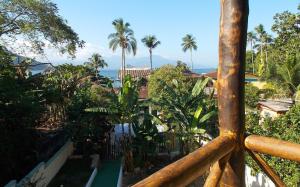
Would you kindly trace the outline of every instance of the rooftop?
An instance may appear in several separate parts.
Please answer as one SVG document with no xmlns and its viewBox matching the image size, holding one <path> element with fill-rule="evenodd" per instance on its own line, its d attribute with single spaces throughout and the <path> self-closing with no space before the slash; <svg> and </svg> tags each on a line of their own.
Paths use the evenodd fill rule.
<svg viewBox="0 0 300 187">
<path fill-rule="evenodd" d="M 153 71 L 149 68 L 126 68 L 125 71 L 125 75 L 131 75 L 132 78 L 147 78 L 152 72 Z M 119 70 L 118 75 L 119 79 L 121 77 L 122 71 L 123 70 Z"/>
<path fill-rule="evenodd" d="M 268 100 L 264 101 L 260 101 L 258 104 L 259 106 L 263 106 L 268 108 L 276 112 L 287 112 L 292 105 L 292 103 L 288 101 L 282 100 Z"/>
</svg>

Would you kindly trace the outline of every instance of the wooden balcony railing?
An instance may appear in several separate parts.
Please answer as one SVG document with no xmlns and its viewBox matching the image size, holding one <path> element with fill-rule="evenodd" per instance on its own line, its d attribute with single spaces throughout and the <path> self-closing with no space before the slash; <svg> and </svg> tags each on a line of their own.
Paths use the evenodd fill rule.
<svg viewBox="0 0 300 187">
<path fill-rule="evenodd" d="M 221 0 L 220 32 L 219 33 L 219 56 L 218 79 L 217 83 L 218 87 L 218 100 L 220 135 L 209 143 L 179 160 L 169 165 L 143 180 L 134 185 L 134 187 L 155 186 L 160 186 L 164 187 L 169 186 L 175 187 L 180 186 L 186 186 L 195 180 L 211 167 L 209 175 L 205 183 L 205 187 L 221 186 L 240 187 L 245 186 L 245 162 L 244 153 L 246 150 L 255 161 L 277 186 L 286 186 L 269 165 L 260 157 L 258 153 L 270 154 L 271 155 L 300 162 L 300 145 L 293 143 L 266 137 L 252 135 L 245 137 L 244 128 L 245 130 L 244 121 L 245 116 L 244 107 L 244 89 L 245 61 L 246 41 L 248 18 L 248 0 Z"/>
</svg>

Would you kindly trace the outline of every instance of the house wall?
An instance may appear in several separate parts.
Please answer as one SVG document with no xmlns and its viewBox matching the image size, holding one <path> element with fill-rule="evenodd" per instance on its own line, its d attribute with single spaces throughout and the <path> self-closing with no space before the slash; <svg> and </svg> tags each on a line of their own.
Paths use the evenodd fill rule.
<svg viewBox="0 0 300 187">
<path fill-rule="evenodd" d="M 261 173 L 259 173 L 256 175 L 255 176 L 251 175 L 251 169 L 250 167 L 246 165 L 245 170 L 245 177 L 246 187 L 275 187 L 275 185 L 268 177 Z"/>
<path fill-rule="evenodd" d="M 37 165 L 33 170 L 22 179 L 18 182 L 15 180 L 10 181 L 5 187 L 19 187 L 27 185 L 25 184 L 30 184 L 33 186 L 42 187 L 47 186 L 50 182 L 55 176 L 64 164 L 69 156 L 72 154 L 74 149 L 73 142 L 69 141 L 59 150 L 59 151 L 46 162 L 42 162 Z"/>
<path fill-rule="evenodd" d="M 273 119 L 279 116 L 280 114 L 274 111 L 269 109 L 269 108 L 262 106 L 261 105 L 261 109 L 260 116 L 264 118 L 269 117 L 271 117 Z"/>
</svg>

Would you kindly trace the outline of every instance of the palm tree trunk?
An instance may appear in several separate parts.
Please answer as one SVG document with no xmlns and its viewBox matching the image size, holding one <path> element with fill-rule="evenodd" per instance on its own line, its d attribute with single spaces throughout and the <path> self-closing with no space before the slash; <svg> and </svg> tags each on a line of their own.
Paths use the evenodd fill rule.
<svg viewBox="0 0 300 187">
<path fill-rule="evenodd" d="M 192 54 L 192 49 L 190 49 L 191 55 L 190 57 L 191 61 L 191 66 L 192 68 L 191 68 L 193 72 L 193 65 Z"/>
<path fill-rule="evenodd" d="M 266 70 L 268 70 L 268 58 L 267 49 L 267 45 L 265 51 L 265 57 L 266 55 L 265 59 L 266 57 L 265 61 L 266 65 Z"/>
<path fill-rule="evenodd" d="M 125 58 L 126 60 L 125 55 L 126 57 L 125 48 L 124 50 L 123 63 L 124 72 L 123 77 L 123 81 L 124 83 L 124 78 L 126 75 L 126 65 Z"/>
<path fill-rule="evenodd" d="M 152 49 L 151 48 L 149 49 L 150 55 L 150 63 L 151 71 L 153 69 L 152 62 Z"/>
<path fill-rule="evenodd" d="M 263 52 L 263 45 L 261 44 L 260 48 L 261 52 L 260 50 L 261 55 L 260 53 L 261 64 L 264 65 L 263 60 L 263 56 L 262 58 Z"/>
<path fill-rule="evenodd" d="M 254 56 L 253 52 L 254 54 L 253 45 L 252 39 L 250 44 L 251 46 L 251 58 L 253 69 L 252 70 L 253 74 L 255 74 L 255 70 L 254 61 Z"/>
<path fill-rule="evenodd" d="M 125 74 L 124 67 L 124 54 L 125 56 L 124 52 L 124 48 L 122 48 L 122 55 L 121 59 L 122 57 L 121 64 L 121 71 L 120 78 L 121 86 L 123 86 L 124 72 Z"/>
</svg>

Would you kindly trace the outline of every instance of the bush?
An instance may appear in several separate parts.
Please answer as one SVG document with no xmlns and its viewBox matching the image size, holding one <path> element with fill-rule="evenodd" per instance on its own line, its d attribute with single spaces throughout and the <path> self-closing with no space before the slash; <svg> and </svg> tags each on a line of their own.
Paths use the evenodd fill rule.
<svg viewBox="0 0 300 187">
<path fill-rule="evenodd" d="M 250 107 L 253 108 L 255 108 L 257 105 L 259 100 L 259 96 L 260 92 L 258 88 L 250 84 L 246 84 L 245 87 L 245 104 Z"/>
<path fill-rule="evenodd" d="M 296 143 L 300 143 L 299 135 L 300 133 L 300 105 L 296 105 L 289 110 L 285 115 L 276 118 L 273 120 L 269 118 L 265 119 L 260 125 L 259 122 L 259 116 L 258 112 L 249 113 L 246 117 L 246 129 L 248 133 L 277 138 L 279 139 Z M 288 186 L 299 186 L 300 182 L 300 171 L 299 164 L 295 162 L 267 155 L 262 155 L 263 157 L 284 181 Z M 255 173 L 262 172 L 256 164 L 251 158 L 247 157 L 246 161 L 249 166 L 253 169 Z"/>
</svg>

